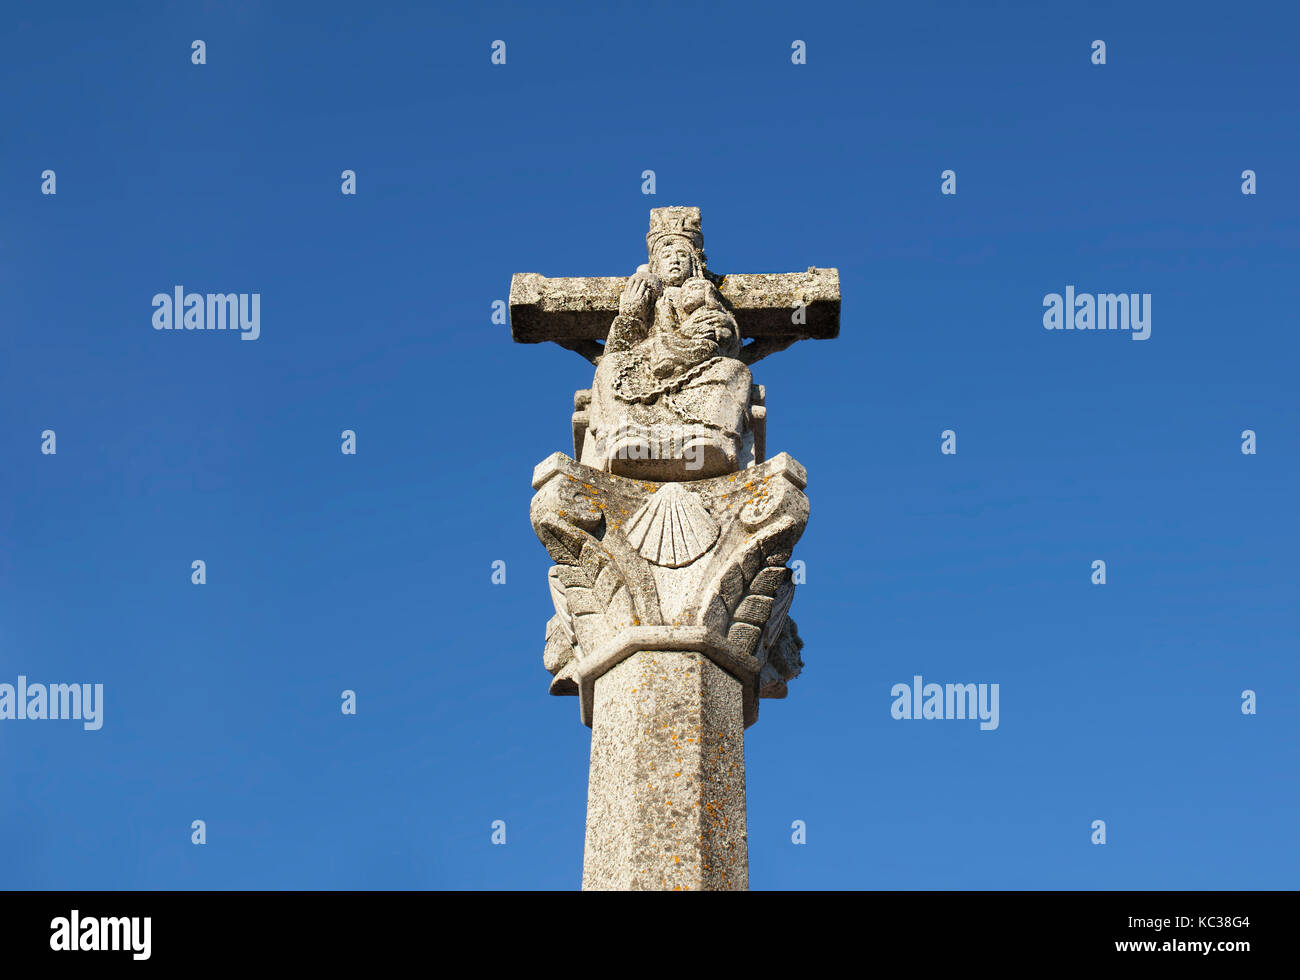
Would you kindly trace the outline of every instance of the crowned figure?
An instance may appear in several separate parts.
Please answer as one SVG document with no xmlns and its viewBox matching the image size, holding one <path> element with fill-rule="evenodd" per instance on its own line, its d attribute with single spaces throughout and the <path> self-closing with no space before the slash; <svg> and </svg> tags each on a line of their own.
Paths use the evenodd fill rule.
<svg viewBox="0 0 1300 980">
<path fill-rule="evenodd" d="M 674 207 L 653 209 L 647 241 L 648 259 L 626 283 L 597 368 L 592 390 L 588 432 L 581 461 L 616 475 L 663 481 L 686 481 L 710 478 L 739 470 L 744 464 L 742 452 L 750 420 L 751 373 L 740 359 L 741 339 L 738 325 L 706 267 L 698 208 Z"/>
</svg>

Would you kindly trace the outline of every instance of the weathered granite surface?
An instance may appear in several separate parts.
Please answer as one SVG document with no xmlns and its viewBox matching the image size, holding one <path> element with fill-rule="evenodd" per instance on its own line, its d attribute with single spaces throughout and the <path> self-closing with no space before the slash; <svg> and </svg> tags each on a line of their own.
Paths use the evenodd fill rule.
<svg viewBox="0 0 1300 980">
<path fill-rule="evenodd" d="M 509 296 L 513 340 L 522 343 L 531 343 L 607 339 L 611 317 L 619 312 L 619 300 L 631 277 L 594 277 L 548 278 L 536 273 L 520 273 L 513 275 Z M 788 335 L 793 332 L 790 312 L 802 301 L 808 310 L 807 323 L 797 333 L 811 339 L 830 339 L 838 336 L 840 299 L 838 270 L 812 267 L 805 272 L 773 274 L 735 274 L 718 277 L 718 291 L 734 312 L 744 339 Z"/>
<path fill-rule="evenodd" d="M 742 698 L 740 683 L 701 654 L 669 651 L 636 652 L 596 681 L 583 888 L 590 890 L 745 890 L 748 886 Z"/>
<path fill-rule="evenodd" d="M 537 466 L 531 516 L 534 529 L 556 563 L 549 578 L 556 613 L 547 627 L 545 665 L 553 675 L 552 694 L 579 694 L 583 722 L 592 725 L 591 688 L 596 678 L 636 650 L 657 649 L 701 651 L 742 682 L 746 726 L 757 720 L 759 696 L 784 698 L 787 684 L 802 668 L 799 636 L 788 613 L 795 589 L 786 562 L 808 519 L 805 470 L 786 454 L 740 472 L 707 480 L 665 484 L 619 477 L 585 466 L 558 452 Z M 690 532 L 642 534 L 642 527 L 655 521 L 691 526 Z"/>
<path fill-rule="evenodd" d="M 698 208 L 652 209 L 646 263 L 628 278 L 549 280 L 531 274 L 515 275 L 511 292 L 512 334 L 520 342 L 551 340 L 581 353 L 596 365 L 592 387 L 576 392 L 572 422 L 575 459 L 557 452 L 535 467 L 530 521 L 555 563 L 548 576 L 555 613 L 547 625 L 544 660 L 554 694 L 577 695 L 581 720 L 593 729 L 583 888 L 592 889 L 743 889 L 748 888 L 743 731 L 757 720 L 760 697 L 781 698 L 802 667 L 802 643 L 789 613 L 795 587 L 787 561 L 808 520 L 807 472 L 785 452 L 766 460 L 766 392 L 753 382 L 748 365 L 800 339 L 838 334 L 839 286 L 835 269 L 774 276 L 714 276 L 706 267 Z"/>
</svg>

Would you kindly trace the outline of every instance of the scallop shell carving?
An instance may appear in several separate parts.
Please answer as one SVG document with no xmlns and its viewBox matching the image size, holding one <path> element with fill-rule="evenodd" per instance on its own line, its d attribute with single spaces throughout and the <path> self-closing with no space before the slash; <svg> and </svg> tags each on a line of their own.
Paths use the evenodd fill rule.
<svg viewBox="0 0 1300 980">
<path fill-rule="evenodd" d="M 706 552 L 717 539 L 720 529 L 696 495 L 674 483 L 667 483 L 647 498 L 629 520 L 625 534 L 630 544 L 647 560 L 659 566 L 675 568 L 690 564 Z"/>
</svg>

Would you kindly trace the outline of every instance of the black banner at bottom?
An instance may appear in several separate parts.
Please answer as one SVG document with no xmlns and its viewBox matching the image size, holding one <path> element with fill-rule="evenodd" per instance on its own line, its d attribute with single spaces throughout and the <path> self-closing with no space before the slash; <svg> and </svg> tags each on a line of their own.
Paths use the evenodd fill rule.
<svg viewBox="0 0 1300 980">
<path fill-rule="evenodd" d="M 603 962 L 652 967 L 657 952 L 671 955 L 664 962 L 682 964 L 681 953 L 697 950 L 715 964 L 736 956 L 750 958 L 773 945 L 848 957 L 861 966 L 902 957 L 924 967 L 1107 960 L 1169 963 L 1179 970 L 1197 961 L 1230 968 L 1260 954 L 1283 954 L 1288 943 L 1280 937 L 1295 895 L 1284 892 L 870 892 L 712 894 L 659 896 L 645 894 L 428 892 L 0 892 L 0 945 L 7 966 L 141 970 L 252 965 L 320 965 L 334 972 L 349 965 L 372 967 L 474 946 L 477 963 L 489 969 L 512 957 L 579 955 L 595 966 L 605 945 L 621 958 Z"/>
</svg>

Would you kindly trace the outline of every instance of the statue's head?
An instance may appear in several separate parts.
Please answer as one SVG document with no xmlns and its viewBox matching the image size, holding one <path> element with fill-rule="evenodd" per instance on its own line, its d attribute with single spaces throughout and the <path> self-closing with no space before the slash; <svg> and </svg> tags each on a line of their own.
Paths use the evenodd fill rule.
<svg viewBox="0 0 1300 980">
<path fill-rule="evenodd" d="M 650 270 L 666 286 L 679 286 L 687 279 L 705 276 L 705 261 L 699 209 L 691 207 L 652 208 L 647 243 Z"/>
<path fill-rule="evenodd" d="M 688 279 L 697 278 L 703 275 L 703 267 L 699 256 L 688 240 L 680 236 L 662 236 L 654 245 L 650 259 L 650 270 L 665 286 L 679 286 Z"/>
</svg>

